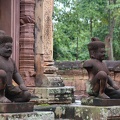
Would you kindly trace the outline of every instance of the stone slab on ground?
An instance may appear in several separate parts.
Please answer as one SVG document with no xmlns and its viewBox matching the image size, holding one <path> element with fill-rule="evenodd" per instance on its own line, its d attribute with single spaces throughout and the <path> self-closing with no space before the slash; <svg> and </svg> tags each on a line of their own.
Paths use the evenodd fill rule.
<svg viewBox="0 0 120 120">
<path fill-rule="evenodd" d="M 0 113 L 15 113 L 20 112 L 18 113 L 23 112 L 33 112 L 34 104 L 33 102 L 23 102 L 15 103 L 11 102 L 13 103 L 0 103 Z M 1 120 L 1 119 L 0 118 L 0 120 Z"/>
<path fill-rule="evenodd" d="M 60 119 L 77 120 L 120 120 L 120 106 L 93 106 L 81 105 L 80 102 L 79 103 L 75 103 L 63 105 L 62 104 L 56 105 L 39 105 L 38 107 L 36 104 L 34 109 L 38 111 L 53 111 L 55 115 L 55 119 Z"/>
<path fill-rule="evenodd" d="M 119 105 L 120 107 L 120 99 L 103 99 L 95 97 L 89 96 L 91 97 L 85 97 L 84 99 L 84 96 L 81 100 L 81 104 L 84 105 L 100 106 L 115 106 Z"/>
<path fill-rule="evenodd" d="M 92 120 L 90 119 L 95 120 L 120 120 L 120 106 L 105 106 L 107 107 L 103 106 L 82 106 L 80 107 L 75 107 L 75 120 Z"/>
<path fill-rule="evenodd" d="M 54 120 L 54 113 L 50 111 L 46 112 L 48 111 L 44 112 L 44 111 L 37 112 L 38 111 L 34 112 L 30 112 L 18 113 L 1 113 L 0 116 L 0 120 Z"/>
<path fill-rule="evenodd" d="M 93 101 L 93 105 L 98 106 L 115 106 L 119 105 L 120 107 L 120 99 L 94 99 Z"/>
<path fill-rule="evenodd" d="M 62 104 L 68 103 L 66 104 L 74 102 L 74 87 L 64 86 L 66 87 L 29 87 L 28 86 L 29 90 L 33 95 L 38 96 L 37 100 L 36 98 L 31 99 L 32 102 L 36 102 L 36 104 L 46 103 L 51 104 L 55 103 L 57 104 L 61 103 Z"/>
</svg>

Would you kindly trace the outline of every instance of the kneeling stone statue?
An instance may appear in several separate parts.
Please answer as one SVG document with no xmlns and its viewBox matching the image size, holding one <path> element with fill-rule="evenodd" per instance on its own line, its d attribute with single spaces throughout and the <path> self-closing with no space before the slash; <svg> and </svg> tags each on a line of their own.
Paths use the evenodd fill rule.
<svg viewBox="0 0 120 120">
<path fill-rule="evenodd" d="M 99 40 L 100 39 L 93 37 L 95 38 L 92 38 L 90 43 L 88 44 L 88 48 L 90 56 L 91 59 L 84 62 L 83 67 L 87 70 L 89 78 L 86 84 L 86 90 L 89 95 L 92 96 L 104 99 L 120 99 L 120 90 L 119 88 L 112 79 L 109 74 L 109 70 L 108 69 L 104 63 L 103 61 L 105 58 L 105 44 Z"/>
<path fill-rule="evenodd" d="M 10 57 L 12 53 L 12 44 L 13 40 L 10 36 L 6 35 L 5 34 L 3 31 L 0 31 L 0 102 L 6 103 L 11 102 L 28 102 L 30 99 L 31 95 L 28 91 L 27 87 L 25 85 L 23 80 L 21 76 L 17 70 L 14 60 L 11 58 Z M 12 79 L 13 80 L 18 84 L 18 86 L 14 86 L 12 83 Z"/>
</svg>

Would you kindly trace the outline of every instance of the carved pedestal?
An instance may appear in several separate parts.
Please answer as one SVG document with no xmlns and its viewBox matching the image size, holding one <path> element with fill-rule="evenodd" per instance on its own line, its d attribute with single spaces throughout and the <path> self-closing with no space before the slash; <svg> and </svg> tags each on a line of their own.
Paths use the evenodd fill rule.
<svg viewBox="0 0 120 120">
<path fill-rule="evenodd" d="M 15 103 L 0 103 L 0 113 L 13 113 L 26 112 L 33 112 L 34 104 L 33 102 L 23 102 L 21 103 L 19 102 Z"/>
<path fill-rule="evenodd" d="M 99 98 L 92 96 L 88 97 L 83 97 L 81 100 L 81 104 L 84 105 L 98 106 L 118 106 L 116 105 L 120 106 L 120 99 L 105 99 Z"/>
<path fill-rule="evenodd" d="M 73 103 L 75 104 L 63 105 L 57 105 L 59 104 L 55 105 L 42 106 L 38 105 L 40 106 L 35 106 L 35 110 L 42 111 L 53 111 L 55 115 L 55 119 L 58 120 L 120 120 L 120 106 L 93 106 L 81 105 L 77 103 Z"/>
<path fill-rule="evenodd" d="M 39 112 L 37 111 L 35 112 L 29 112 L 15 113 L 0 113 L 0 120 L 54 120 L 54 113 L 50 111 L 46 112 L 48 111 L 43 111 L 45 112 L 41 111 Z"/>
<path fill-rule="evenodd" d="M 0 103 L 0 120 L 44 120 L 42 119 L 49 120 L 54 120 L 54 113 L 51 111 L 41 111 L 43 112 L 39 111 L 35 111 L 33 110 L 34 108 L 34 103 L 32 102 L 21 102 L 19 103 Z"/>
<path fill-rule="evenodd" d="M 31 99 L 31 101 L 36 103 L 37 104 L 47 103 L 50 104 L 57 103 L 66 104 L 74 102 L 74 87 L 29 87 L 30 92 L 34 95 L 38 96 L 37 100 L 36 98 Z"/>
</svg>

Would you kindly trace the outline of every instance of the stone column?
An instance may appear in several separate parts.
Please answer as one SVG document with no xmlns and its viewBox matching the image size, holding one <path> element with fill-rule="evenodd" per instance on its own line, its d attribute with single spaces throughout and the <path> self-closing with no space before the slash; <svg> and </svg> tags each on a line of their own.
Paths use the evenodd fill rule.
<svg viewBox="0 0 120 120">
<path fill-rule="evenodd" d="M 20 72 L 25 82 L 26 86 L 35 86 L 34 78 L 35 78 L 34 61 L 34 14 L 35 0 L 21 0 L 20 3 L 20 44 L 19 42 L 20 46 L 20 60 L 19 58 L 20 62 L 19 62 L 20 64 Z"/>
<path fill-rule="evenodd" d="M 64 86 L 63 82 L 61 78 L 61 77 L 56 74 L 57 69 L 54 65 L 53 54 L 53 34 L 52 17 L 54 1 L 52 0 L 36 0 L 35 15 L 35 60 L 36 76 L 36 80 L 35 82 L 36 86 Z"/>
</svg>

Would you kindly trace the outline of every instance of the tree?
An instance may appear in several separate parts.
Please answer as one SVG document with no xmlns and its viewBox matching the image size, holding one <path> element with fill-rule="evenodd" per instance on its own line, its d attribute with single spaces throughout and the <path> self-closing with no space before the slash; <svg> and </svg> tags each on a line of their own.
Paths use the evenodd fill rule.
<svg viewBox="0 0 120 120">
<path fill-rule="evenodd" d="M 119 7 L 120 0 L 110 0 L 110 4 L 108 0 L 81 0 L 55 0 L 55 4 L 53 17 L 54 25 L 54 59 L 57 60 L 84 60 L 89 58 L 87 47 L 88 42 L 89 42 L 91 37 L 95 36 L 100 38 L 102 40 L 110 40 L 110 44 L 109 46 L 111 49 L 108 48 L 108 51 L 110 51 L 110 55 L 108 53 L 109 59 L 113 59 L 112 54 L 112 52 L 114 49 L 114 54 L 117 59 L 116 54 L 120 53 L 119 51 L 115 49 L 116 44 L 120 47 L 117 43 L 118 43 L 119 38 L 118 34 L 119 28 L 116 26 L 119 25 L 119 20 L 120 14 L 117 14 L 120 12 Z M 112 48 L 112 43 L 114 47 L 112 51 Z"/>
</svg>

